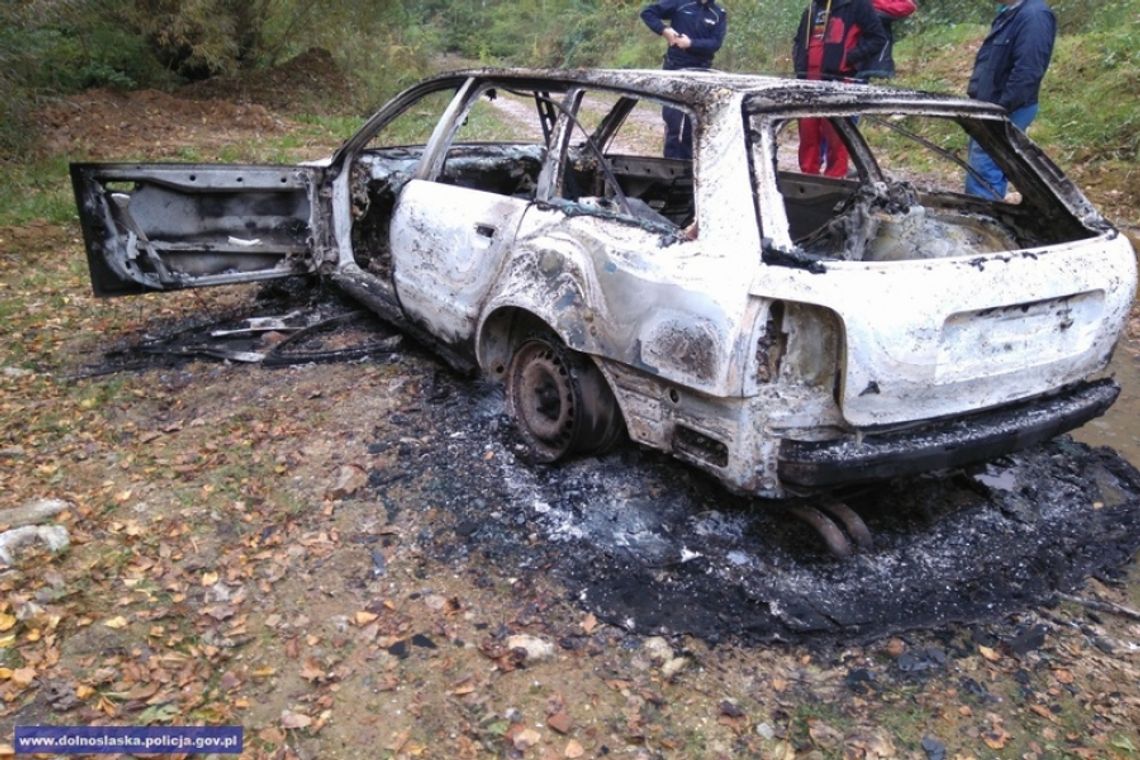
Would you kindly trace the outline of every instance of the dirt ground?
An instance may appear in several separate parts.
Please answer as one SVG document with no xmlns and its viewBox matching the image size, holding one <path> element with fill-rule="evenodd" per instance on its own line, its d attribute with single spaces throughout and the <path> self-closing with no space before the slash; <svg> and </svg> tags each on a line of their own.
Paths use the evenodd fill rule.
<svg viewBox="0 0 1140 760">
<path fill-rule="evenodd" d="M 730 587 L 765 561 L 827 576 L 822 560 L 792 529 L 766 561 L 726 546 L 722 565 L 644 563 L 645 554 L 624 554 L 632 536 L 653 547 L 653 525 L 630 530 L 608 548 L 560 538 L 554 517 L 583 515 L 581 504 L 601 491 L 625 505 L 693 503 L 679 525 L 731 524 L 748 510 L 679 466 L 634 450 L 572 465 L 567 474 L 534 467 L 517 458 L 494 390 L 455 376 L 409 342 L 359 360 L 272 368 L 207 360 L 153 362 L 145 369 L 95 375 L 109 351 L 136 346 L 147 337 L 219 322 L 329 293 L 278 293 L 247 287 L 101 301 L 90 296 L 79 226 L 34 223 L 0 230 L 0 278 L 4 339 L 0 352 L 0 525 L 16 509 L 38 500 L 60 500 L 70 546 L 54 553 L 37 543 L 0 568 L 0 755 L 7 753 L 15 724 L 243 725 L 246 757 L 798 758 L 1133 758 L 1140 754 L 1140 620 L 1126 613 L 1140 607 L 1140 570 L 1120 561 L 1057 597 L 995 606 L 991 615 L 946 618 L 877 635 L 783 636 L 763 644 L 733 624 L 732 590 L 708 615 L 723 626 L 670 625 L 670 612 L 695 600 L 659 596 L 669 587 L 707 595 Z M 232 144 L 291 134 L 299 125 L 262 105 L 144 93 L 125 96 L 96 91 L 48 110 L 56 152 L 75 158 L 212 156 Z M 1136 530 L 1135 469 L 1067 471 L 1061 460 L 1095 463 L 1097 455 L 1084 448 L 1045 450 L 1041 467 L 1060 467 L 1080 523 L 1101 521 L 1108 533 Z M 585 565 L 612 579 L 622 567 L 647 572 L 645 584 L 598 604 Z M 667 600 L 651 627 L 630 613 L 651 594 Z M 1040 519 L 1016 504 L 1007 510 L 1017 533 Z M 296 146 L 298 159 L 321 155 L 319 140 Z M 726 531 L 708 533 L 701 552 L 710 553 Z M 1027 579 L 1050 569 L 1032 564 L 1021 569 Z M 669 585 L 687 572 L 702 584 Z M 1140 324 L 1133 324 L 1131 351 L 1140 347 Z"/>
</svg>

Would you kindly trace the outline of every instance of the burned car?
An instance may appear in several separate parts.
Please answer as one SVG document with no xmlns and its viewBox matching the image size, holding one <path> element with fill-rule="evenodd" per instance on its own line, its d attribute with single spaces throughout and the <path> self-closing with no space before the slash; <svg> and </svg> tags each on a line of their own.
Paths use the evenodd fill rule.
<svg viewBox="0 0 1140 760">
<path fill-rule="evenodd" d="M 1105 412 L 1119 389 L 1102 375 L 1122 330 L 1137 284 L 1133 248 L 996 105 L 894 89 L 705 72 L 487 69 L 440 75 L 409 89 L 383 107 L 327 161 L 297 166 L 130 164 L 74 164 L 71 170 L 96 295 L 112 296 L 318 273 L 464 371 L 480 371 L 506 384 L 506 399 L 524 442 L 541 461 L 602 451 L 626 437 L 709 472 L 734 491 L 780 498 L 843 484 L 962 465 L 1040 442 Z M 852 169 L 842 178 L 802 174 L 795 161 L 798 120 L 827 118 L 848 148 Z M 971 137 L 989 151 L 1017 191 L 999 202 L 962 194 L 966 143 Z M 679 108 L 691 116 L 695 140 L 693 161 L 661 158 L 661 107 Z"/>
</svg>

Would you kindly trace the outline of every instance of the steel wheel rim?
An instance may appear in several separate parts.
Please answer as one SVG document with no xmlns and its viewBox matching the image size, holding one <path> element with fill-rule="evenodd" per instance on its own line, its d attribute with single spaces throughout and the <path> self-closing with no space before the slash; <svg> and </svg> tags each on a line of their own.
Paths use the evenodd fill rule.
<svg viewBox="0 0 1140 760">
<path fill-rule="evenodd" d="M 555 350 L 543 341 L 530 341 L 519 349 L 514 362 L 512 382 L 512 404 L 521 429 L 543 456 L 552 460 L 567 452 L 571 447 L 578 413 L 576 395 L 570 370 Z"/>
</svg>

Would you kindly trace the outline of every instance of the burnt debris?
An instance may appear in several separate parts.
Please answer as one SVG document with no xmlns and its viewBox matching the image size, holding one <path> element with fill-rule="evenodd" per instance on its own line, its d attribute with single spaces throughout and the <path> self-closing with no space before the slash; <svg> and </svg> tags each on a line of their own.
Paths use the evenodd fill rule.
<svg viewBox="0 0 1140 760">
<path fill-rule="evenodd" d="M 376 497 L 415 509 L 415 501 L 441 506 L 442 521 L 420 536 L 427 552 L 451 562 L 493 562 L 506 574 L 549 573 L 565 584 L 568 596 L 603 619 L 637 633 L 688 633 L 712 640 L 871 639 L 893 631 L 936 627 L 952 622 L 996 620 L 1006 614 L 1050 602 L 1056 592 L 1075 589 L 1088 577 L 1112 578 L 1133 559 L 1140 544 L 1140 473 L 1109 449 L 1093 449 L 1065 438 L 967 470 L 889 482 L 839 494 L 874 533 L 874 548 L 835 562 L 810 528 L 782 514 L 779 504 L 730 495 L 712 480 L 657 453 L 628 447 L 607 456 L 550 466 L 527 463 L 501 410 L 501 391 L 436 373 L 424 389 L 438 401 L 416 414 L 416 434 L 428 442 L 399 459 L 412 478 L 376 488 Z M 430 372 L 417 357 L 404 356 L 408 373 Z M 392 432 L 393 442 L 408 435 L 407 426 Z"/>
</svg>

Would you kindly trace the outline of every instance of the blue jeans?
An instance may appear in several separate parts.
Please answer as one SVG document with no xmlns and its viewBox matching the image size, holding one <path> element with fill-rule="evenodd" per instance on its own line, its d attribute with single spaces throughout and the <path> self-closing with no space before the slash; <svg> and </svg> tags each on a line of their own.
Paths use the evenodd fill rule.
<svg viewBox="0 0 1140 760">
<path fill-rule="evenodd" d="M 1007 187 L 1007 180 L 1001 169 L 977 143 L 971 139 L 968 148 L 968 163 L 992 188 L 988 187 L 971 174 L 967 174 L 965 185 L 965 193 L 981 198 L 1000 201 L 1004 198 Z M 1022 131 L 1026 130 L 1037 114 L 1039 105 L 1035 103 L 1017 109 L 1010 114 L 1010 121 Z"/>
</svg>

